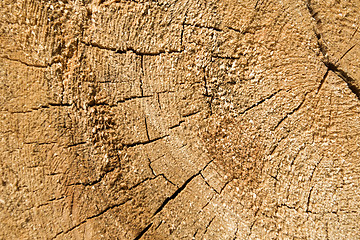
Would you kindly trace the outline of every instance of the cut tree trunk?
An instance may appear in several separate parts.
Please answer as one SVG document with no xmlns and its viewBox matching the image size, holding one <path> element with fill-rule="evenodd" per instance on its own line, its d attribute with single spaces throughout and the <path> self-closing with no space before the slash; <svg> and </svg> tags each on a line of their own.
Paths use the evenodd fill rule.
<svg viewBox="0 0 360 240">
<path fill-rule="evenodd" d="M 88 0 L 1 0 L 0 8 L 0 239 L 294 239 L 360 239 L 360 60 L 360 1 L 291 0 L 277 1 L 247 0 L 243 1 L 227 0 L 131 0 L 94 1 Z"/>
</svg>

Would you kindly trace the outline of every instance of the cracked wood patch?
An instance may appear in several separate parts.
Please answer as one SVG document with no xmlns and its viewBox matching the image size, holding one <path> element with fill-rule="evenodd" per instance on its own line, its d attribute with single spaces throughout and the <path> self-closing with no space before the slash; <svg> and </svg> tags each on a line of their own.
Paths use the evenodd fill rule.
<svg viewBox="0 0 360 240">
<path fill-rule="evenodd" d="M 359 1 L 340 1 L 324 2 L 313 0 L 262 1 L 258 0 L 234 1 L 230 0 L 210 1 L 49 1 L 0 2 L 0 160 L 0 238 L 9 239 L 256 239 L 358 239 L 359 191 L 360 92 Z"/>
</svg>

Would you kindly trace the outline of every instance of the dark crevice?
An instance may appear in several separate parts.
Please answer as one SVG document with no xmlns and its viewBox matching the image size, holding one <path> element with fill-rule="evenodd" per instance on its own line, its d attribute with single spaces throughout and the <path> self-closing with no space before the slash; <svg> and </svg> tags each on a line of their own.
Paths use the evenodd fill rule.
<svg viewBox="0 0 360 240">
<path fill-rule="evenodd" d="M 212 160 L 211 160 L 204 166 L 202 170 L 200 170 L 200 172 L 198 173 L 200 173 L 206 169 L 214 160 L 213 158 Z"/>
<path fill-rule="evenodd" d="M 160 98 L 160 93 L 156 93 L 156 98 L 160 111 L 162 108 Z"/>
<path fill-rule="evenodd" d="M 320 91 L 328 75 L 329 71 L 329 68 L 324 75 L 318 87 L 316 94 L 318 94 Z"/>
<path fill-rule="evenodd" d="M 128 199 L 123 202 L 119 204 L 115 204 L 106 208 L 98 213 L 89 217 L 82 221 L 65 231 L 61 231 L 55 235 L 52 239 L 56 239 L 59 235 L 63 235 L 68 233 L 77 228 L 83 224 L 87 222 L 87 220 L 89 220 L 98 217 L 103 214 L 115 208 L 125 204 L 126 203 L 132 199 Z"/>
<path fill-rule="evenodd" d="M 15 59 L 8 57 L 10 56 L 4 55 L 0 57 L 1 58 L 20 63 L 29 67 L 43 68 L 47 68 L 51 66 L 52 65 L 47 65 L 35 64 L 26 62 L 19 59 Z"/>
<path fill-rule="evenodd" d="M 156 176 L 156 177 L 161 176 L 162 177 L 168 182 L 174 186 L 178 186 L 170 180 L 162 173 L 157 175 Z"/>
<path fill-rule="evenodd" d="M 274 146 L 270 151 L 269 155 L 272 155 L 275 151 L 281 142 L 288 137 L 288 134 L 284 136 L 280 138 L 280 139 Z"/>
<path fill-rule="evenodd" d="M 148 165 L 151 171 L 154 176 L 158 176 L 157 175 L 151 165 L 152 162 L 151 162 L 150 158 L 147 158 L 148 162 Z"/>
<path fill-rule="evenodd" d="M 195 233 L 193 235 L 193 239 L 196 239 L 196 235 L 197 235 L 199 229 L 196 229 Z"/>
<path fill-rule="evenodd" d="M 155 212 L 153 215 L 153 217 L 161 211 L 169 202 L 171 200 L 175 199 L 185 188 L 195 177 L 201 174 L 201 172 L 205 170 L 209 164 L 213 162 L 213 160 L 210 160 L 200 171 L 192 176 L 184 182 L 182 186 L 177 189 L 170 197 L 166 198 L 162 204 L 160 206 Z"/>
<path fill-rule="evenodd" d="M 326 211 L 318 212 L 310 211 L 309 209 L 308 213 L 314 214 L 318 214 L 324 216 L 322 215 L 329 214 L 334 214 L 338 216 L 339 213 L 350 214 L 358 214 L 359 212 L 355 210 L 349 211 L 338 209 L 340 210 L 332 211 Z"/>
<path fill-rule="evenodd" d="M 22 143 L 24 144 L 31 145 L 29 144 L 43 145 L 55 144 L 58 142 L 55 141 L 53 142 L 26 142 Z"/>
<path fill-rule="evenodd" d="M 199 24 L 195 24 L 183 23 L 183 26 L 190 26 L 190 27 L 206 29 L 211 30 L 218 32 L 223 32 L 227 30 L 231 30 L 238 33 L 242 34 L 246 33 L 246 31 L 237 29 L 230 26 L 224 26 L 224 29 L 218 27 L 212 26 L 204 26 Z"/>
<path fill-rule="evenodd" d="M 160 50 L 156 52 L 143 52 L 136 50 L 132 48 L 128 48 L 124 50 L 120 50 L 116 48 L 110 47 L 106 47 L 101 45 L 97 43 L 93 43 L 93 42 L 90 43 L 82 41 L 80 42 L 89 47 L 94 47 L 99 49 L 112 51 L 119 54 L 124 54 L 128 52 L 131 52 L 139 56 L 158 56 L 162 54 L 180 53 L 184 51 L 182 50 Z"/>
<path fill-rule="evenodd" d="M 160 226 L 163 222 L 163 220 L 159 221 L 161 222 L 154 228 L 155 232 Z"/>
<path fill-rule="evenodd" d="M 335 64 L 328 62 L 324 62 L 325 66 L 331 71 L 333 72 L 346 82 L 346 85 L 347 83 L 349 89 L 354 93 L 359 100 L 360 100 L 360 92 L 359 88 L 355 85 L 356 81 L 356 80 L 349 76 L 346 72 L 341 69 L 338 68 Z"/>
<path fill-rule="evenodd" d="M 187 18 L 188 10 L 190 9 L 187 9 L 185 13 L 183 22 L 182 23 L 182 28 L 180 38 L 180 45 L 183 49 L 183 37 L 185 29 L 185 25 Z"/>
<path fill-rule="evenodd" d="M 350 38 L 351 41 L 357 32 L 359 28 L 359 25 L 355 30 L 351 37 Z"/>
<path fill-rule="evenodd" d="M 280 172 L 280 168 L 283 162 L 284 161 L 279 161 L 279 162 L 276 167 L 276 173 L 274 177 L 275 179 L 279 179 L 278 178 Z M 276 185 L 276 182 L 275 183 Z"/>
<path fill-rule="evenodd" d="M 203 72 L 204 76 L 203 77 L 205 92 L 205 97 L 207 97 L 208 98 L 207 103 L 208 101 L 210 116 L 213 114 L 212 108 L 212 104 L 214 96 L 209 94 L 209 88 L 206 76 L 206 70 L 207 69 L 203 68 Z"/>
<path fill-rule="evenodd" d="M 37 111 L 45 109 L 49 109 L 51 107 L 55 106 L 64 107 L 68 107 L 72 106 L 71 104 L 55 103 L 45 103 L 44 105 L 37 107 L 32 107 L 28 110 L 22 111 L 7 111 L 10 113 L 30 113 L 34 111 Z"/>
<path fill-rule="evenodd" d="M 64 174 L 64 172 L 52 172 L 48 174 L 45 175 L 48 176 L 54 176 Z"/>
<path fill-rule="evenodd" d="M 23 113 L 21 114 L 30 113 L 33 111 L 9 111 L 9 113 L 14 114 Z"/>
<path fill-rule="evenodd" d="M 255 5 L 254 8 L 256 10 L 260 0 L 257 0 Z"/>
<path fill-rule="evenodd" d="M 306 212 L 309 213 L 310 212 L 309 209 L 311 197 L 312 192 L 313 188 L 314 187 L 311 187 L 309 193 L 306 206 Z"/>
<path fill-rule="evenodd" d="M 251 236 L 252 235 L 252 231 L 255 224 L 257 220 L 256 218 L 251 224 L 249 227 L 249 232 L 248 236 Z M 256 217 L 256 214 L 255 215 Z"/>
<path fill-rule="evenodd" d="M 208 206 L 214 197 L 215 196 L 214 194 L 211 198 L 201 209 L 202 210 Z"/>
<path fill-rule="evenodd" d="M 45 105 L 43 106 L 41 106 L 37 108 L 31 108 L 31 110 L 35 110 L 46 109 L 51 108 L 49 106 Z"/>
<path fill-rule="evenodd" d="M 304 97 L 300 104 L 294 109 L 289 113 L 286 114 L 277 124 L 273 129 L 274 132 L 281 124 L 283 122 L 290 116 L 296 112 L 301 108 L 304 103 L 306 99 L 306 97 L 308 93 L 309 92 L 307 92 Z"/>
<path fill-rule="evenodd" d="M 150 229 L 153 224 L 154 223 L 151 223 L 145 227 L 134 239 L 134 240 L 138 240 Z"/>
<path fill-rule="evenodd" d="M 169 136 L 170 135 L 165 135 L 161 137 L 160 137 L 145 141 L 141 141 L 133 143 L 125 144 L 121 144 L 122 148 L 116 150 L 123 150 L 121 149 L 125 147 L 129 148 L 141 145 L 145 145 L 151 143 L 152 143 L 165 138 Z"/>
<path fill-rule="evenodd" d="M 86 104 L 90 107 L 103 106 L 110 106 L 108 103 L 104 102 L 96 102 L 95 100 L 92 100 Z"/>
<path fill-rule="evenodd" d="M 302 145 L 296 153 L 294 157 L 292 158 L 292 162 L 291 160 L 289 167 L 290 169 L 290 171 L 293 166 L 296 160 L 300 154 L 300 152 L 304 150 L 306 147 L 306 145 Z"/>
<path fill-rule="evenodd" d="M 184 182 L 184 184 L 175 191 L 170 197 L 166 198 L 162 204 L 160 206 L 155 212 L 153 215 L 154 216 L 160 212 L 169 202 L 170 201 L 176 198 L 186 187 L 194 178 L 200 174 L 200 172 L 192 176 Z"/>
<path fill-rule="evenodd" d="M 329 224 L 328 222 L 325 222 L 325 231 L 326 237 L 325 235 L 326 239 L 326 240 L 330 240 L 329 235 L 328 223 Z"/>
<path fill-rule="evenodd" d="M 114 168 L 108 170 L 103 172 L 98 179 L 92 181 L 82 182 L 72 183 L 65 186 L 80 186 L 78 185 L 87 186 L 92 186 L 97 184 L 102 181 L 103 178 L 109 173 L 114 171 L 116 169 Z"/>
<path fill-rule="evenodd" d="M 322 53 L 323 57 L 325 58 L 329 57 L 327 55 L 327 49 L 323 42 L 322 41 L 322 37 L 317 28 L 318 27 L 314 27 L 314 32 L 317 39 L 317 43 L 321 53 Z M 321 21 L 317 16 L 318 13 L 313 9 L 311 4 L 311 0 L 306 0 L 305 4 L 311 16 L 315 21 L 316 25 L 318 25 L 322 22 Z"/>
<path fill-rule="evenodd" d="M 177 127 L 181 126 L 182 123 L 186 121 L 182 120 L 180 121 L 179 122 L 179 123 L 175 125 L 169 127 L 169 129 L 173 129 Z"/>
<path fill-rule="evenodd" d="M 65 197 L 64 196 L 57 198 L 53 198 L 48 200 L 44 203 L 38 205 L 30 208 L 26 210 L 33 209 L 34 207 L 39 208 L 40 208 L 40 207 L 49 205 L 51 202 L 55 202 L 56 201 L 65 199 Z"/>
<path fill-rule="evenodd" d="M 132 199 L 128 199 L 123 202 L 119 204 L 115 204 L 106 208 L 100 212 L 99 213 L 87 218 L 87 220 L 92 219 L 98 217 L 103 214 L 115 208 L 125 204 Z"/>
<path fill-rule="evenodd" d="M 202 28 L 212 30 L 219 32 L 222 32 L 223 30 L 219 28 L 215 27 L 206 26 L 202 26 L 198 24 L 190 24 L 184 23 L 185 26 L 189 26 L 198 28 Z"/>
<path fill-rule="evenodd" d="M 159 174 L 155 175 L 153 171 L 154 177 L 148 177 L 139 182 L 134 185 L 130 187 L 126 187 L 123 189 L 127 190 L 131 190 L 135 189 L 139 186 L 145 183 L 146 182 L 156 179 L 159 177 L 161 177 L 165 179 L 166 181 L 175 186 L 177 186 L 177 185 L 173 183 L 173 182 L 168 179 L 167 178 L 164 174 Z M 153 172 L 152 168 L 151 169 Z"/>
<path fill-rule="evenodd" d="M 311 5 L 311 0 L 307 0 L 306 2 L 306 6 L 312 18 L 315 18 L 313 19 L 317 20 L 316 14 L 317 16 L 317 14 L 314 10 Z"/>
<path fill-rule="evenodd" d="M 267 97 L 252 105 L 241 112 L 239 113 L 242 114 L 243 114 L 248 111 L 259 105 L 267 100 L 271 99 L 273 97 L 278 93 L 283 90 L 281 89 L 279 90 Z"/>
<path fill-rule="evenodd" d="M 146 135 L 149 142 L 150 140 L 150 138 L 148 129 L 148 125 L 146 116 L 144 116 L 145 129 L 146 133 Z"/>
<path fill-rule="evenodd" d="M 156 174 L 152 167 L 151 166 L 150 158 L 149 160 L 148 158 L 149 162 L 149 166 L 152 172 L 152 173 L 155 177 L 151 179 L 150 180 L 154 179 L 160 176 L 164 178 L 166 181 L 175 186 L 178 186 L 170 180 L 165 176 L 166 175 L 162 173 L 160 174 Z"/>
<path fill-rule="evenodd" d="M 207 225 L 205 230 L 203 234 L 205 235 L 209 227 L 216 217 L 215 215 L 209 222 Z"/>
<path fill-rule="evenodd" d="M 323 160 L 324 156 L 322 156 L 319 161 L 315 164 L 314 168 L 311 173 L 309 178 L 309 182 L 312 182 L 312 179 L 315 172 L 318 166 L 321 162 Z"/>
<path fill-rule="evenodd" d="M 215 55 L 210 56 L 213 58 L 222 59 L 233 60 L 237 60 L 241 58 L 240 56 L 225 56 Z"/>
<path fill-rule="evenodd" d="M 142 98 L 144 96 L 143 87 L 143 77 L 145 76 L 144 63 L 144 58 L 141 54 L 140 59 L 140 66 L 141 70 L 140 83 L 140 90 Z"/>
<path fill-rule="evenodd" d="M 281 204 L 277 206 L 278 208 L 281 207 L 285 207 L 289 209 L 295 210 L 297 209 L 293 206 L 290 206 L 284 203 Z"/>
<path fill-rule="evenodd" d="M 203 78 L 205 91 L 205 96 L 207 97 L 211 96 L 209 94 L 208 85 L 206 77 L 206 70 L 207 69 L 203 68 L 203 72 L 204 76 Z"/>
<path fill-rule="evenodd" d="M 137 188 L 139 186 L 143 184 L 148 181 L 153 180 L 157 178 L 157 176 L 150 178 L 148 177 L 137 183 L 130 187 L 124 187 L 124 189 L 128 190 L 132 190 Z"/>
<path fill-rule="evenodd" d="M 226 26 L 227 28 L 238 33 L 244 34 L 246 32 L 232 27 L 230 26 Z"/>
<path fill-rule="evenodd" d="M 153 215 L 153 217 L 163 210 L 162 209 L 169 203 L 169 202 L 177 197 L 186 187 L 194 178 L 200 174 L 202 170 L 204 170 L 211 161 L 204 167 L 204 168 L 197 173 L 192 176 L 184 182 L 182 186 L 177 189 L 170 197 L 166 198 L 160 206 L 155 212 Z M 154 223 L 150 223 L 144 230 L 142 230 L 134 240 L 139 239 L 140 239 L 151 226 Z M 165 178 L 167 180 L 163 174 L 160 174 L 156 176 L 161 176 Z M 170 180 L 169 182 L 171 183 Z"/>
<path fill-rule="evenodd" d="M 198 111 L 190 113 L 189 113 L 185 115 L 182 115 L 183 119 L 184 118 L 190 117 L 197 114 L 201 112 L 202 111 Z"/>
<path fill-rule="evenodd" d="M 87 143 L 85 140 L 84 142 L 80 142 L 71 144 L 66 146 L 66 148 L 75 147 L 76 146 L 83 145 Z"/>
<path fill-rule="evenodd" d="M 270 174 L 268 175 L 273 178 L 275 181 L 279 181 L 277 177 L 278 176 L 274 176 Z"/>
<path fill-rule="evenodd" d="M 208 183 L 202 173 L 200 173 L 200 175 L 203 179 L 206 185 L 210 188 L 215 192 L 218 194 L 221 194 L 219 192 Z"/>
<path fill-rule="evenodd" d="M 122 103 L 133 100 L 137 99 L 141 99 L 146 98 L 153 97 L 153 95 L 143 95 L 141 96 L 136 96 L 125 98 L 121 100 L 117 101 L 117 103 Z"/>
<path fill-rule="evenodd" d="M 322 40 L 322 36 L 321 35 L 315 27 L 314 29 L 315 35 L 316 35 L 319 48 L 324 58 L 323 62 L 328 69 L 336 74 L 341 78 L 347 83 L 348 87 L 356 96 L 360 101 L 360 91 L 359 87 L 355 85 L 356 81 L 356 80 L 349 76 L 350 75 L 336 65 L 340 60 L 356 46 L 356 44 L 351 47 L 334 63 L 330 62 L 327 49 Z M 316 13 L 312 7 L 311 2 L 311 0 L 307 0 L 306 2 L 306 6 L 310 14 L 315 21 L 318 26 L 321 22 L 321 19 L 318 18 Z M 350 39 L 355 35 L 358 29 L 358 27 L 353 34 Z M 325 80 L 325 76 L 324 79 L 322 80 Z"/>
<path fill-rule="evenodd" d="M 357 45 L 355 44 L 347 50 L 339 59 L 336 63 L 345 57 L 347 54 L 348 53 Z"/>
<path fill-rule="evenodd" d="M 72 105 L 68 103 L 48 103 L 49 106 L 54 106 L 65 107 L 69 107 Z"/>
<path fill-rule="evenodd" d="M 62 197 L 49 199 L 48 202 L 52 202 L 57 201 L 62 199 L 66 199 L 65 198 L 63 195 Z"/>
<path fill-rule="evenodd" d="M 223 191 L 227 186 L 227 185 L 231 183 L 231 182 L 236 178 L 232 179 L 226 182 L 222 188 L 221 187 L 220 193 L 220 195 Z"/>
</svg>

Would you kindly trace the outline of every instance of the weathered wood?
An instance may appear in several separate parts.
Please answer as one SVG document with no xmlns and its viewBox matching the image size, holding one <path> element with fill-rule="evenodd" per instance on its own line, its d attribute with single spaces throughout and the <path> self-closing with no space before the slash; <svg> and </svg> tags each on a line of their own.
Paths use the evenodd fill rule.
<svg viewBox="0 0 360 240">
<path fill-rule="evenodd" d="M 360 1 L 305 1 L 297 0 L 275 1 L 235 1 L 231 0 L 211 1 L 124 1 L 82 0 L 78 1 L 2 0 L 0 4 L 0 190 L 0 239 L 359 239 L 360 199 L 360 151 L 360 60 Z"/>
</svg>

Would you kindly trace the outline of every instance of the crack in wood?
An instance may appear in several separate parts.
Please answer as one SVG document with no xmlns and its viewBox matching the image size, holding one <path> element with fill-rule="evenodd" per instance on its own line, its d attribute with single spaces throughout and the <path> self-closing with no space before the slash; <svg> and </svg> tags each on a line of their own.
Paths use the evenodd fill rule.
<svg viewBox="0 0 360 240">
<path fill-rule="evenodd" d="M 348 87 L 356 96 L 360 101 L 360 90 L 358 86 L 356 86 L 356 80 L 350 76 L 347 72 L 337 66 L 337 63 L 349 52 L 356 46 L 356 44 L 351 47 L 334 63 L 332 63 L 329 59 L 328 52 L 327 48 L 321 40 L 323 38 L 321 33 L 319 33 L 317 28 L 314 28 L 314 31 L 317 38 L 317 42 L 320 50 L 325 60 L 321 60 L 328 69 L 329 72 L 329 70 L 333 72 L 337 75 L 346 83 Z M 317 17 L 317 14 L 312 7 L 311 0 L 307 0 L 305 3 L 308 10 L 311 16 L 315 21 L 317 25 L 322 21 Z M 323 80 L 324 82 L 326 77 L 325 75 L 322 82 L 323 84 Z M 356 29 L 353 35 L 355 35 L 357 31 L 357 29 Z M 322 84 L 319 86 L 321 87 Z"/>
<path fill-rule="evenodd" d="M 131 200 L 132 200 L 131 198 L 129 199 L 127 199 L 121 203 L 112 205 L 108 207 L 107 207 L 98 213 L 86 218 L 86 219 L 82 221 L 70 228 L 64 231 L 61 231 L 59 232 L 53 237 L 50 239 L 55 239 L 59 237 L 60 235 L 64 235 L 79 227 L 85 223 L 89 220 L 100 216 L 113 209 L 121 206 L 125 204 Z"/>
<path fill-rule="evenodd" d="M 348 73 L 343 70 L 339 68 L 334 64 L 330 62 L 324 62 L 325 66 L 331 71 L 335 73 L 337 75 L 343 80 L 344 80 L 348 87 L 356 96 L 359 101 L 360 99 L 360 89 L 354 84 L 356 84 L 356 80 L 349 75 Z"/>
<path fill-rule="evenodd" d="M 47 68 L 51 66 L 50 64 L 48 65 L 37 64 L 29 63 L 19 59 L 10 58 L 9 56 L 5 55 L 1 56 L 0 57 L 0 58 L 9 60 L 10 61 L 17 62 L 24 65 L 29 67 L 42 68 L 42 69 Z"/>
<path fill-rule="evenodd" d="M 281 89 L 279 90 L 274 93 L 273 93 L 267 97 L 252 105 L 248 107 L 244 110 L 241 112 L 239 113 L 242 114 L 243 114 L 257 106 L 261 104 L 267 100 L 271 99 L 273 97 L 277 94 L 283 90 Z"/>
<path fill-rule="evenodd" d="M 208 183 L 206 179 L 201 172 L 200 175 L 203 179 L 206 185 L 214 191 L 215 193 L 220 194 L 219 192 Z"/>
<path fill-rule="evenodd" d="M 107 47 L 102 45 L 98 43 L 91 42 L 79 41 L 83 44 L 89 47 L 99 48 L 97 49 L 112 51 L 118 54 L 125 54 L 129 52 L 131 52 L 139 56 L 159 56 L 163 54 L 170 54 L 177 53 L 181 53 L 185 50 L 160 50 L 156 52 L 144 52 L 136 50 L 132 48 L 127 48 L 123 50 L 117 49 L 119 48 Z"/>
<path fill-rule="evenodd" d="M 204 236 L 208 230 L 208 228 L 209 228 L 211 224 L 214 220 L 216 217 L 215 215 L 209 222 L 206 226 L 206 228 L 203 234 Z"/>
<path fill-rule="evenodd" d="M 304 212 L 308 212 L 307 213 L 311 211 L 309 211 L 311 196 L 312 192 L 314 187 L 312 186 L 310 189 L 307 200 L 306 207 L 306 211 Z"/>
<path fill-rule="evenodd" d="M 122 144 L 121 143 L 121 148 L 117 149 L 114 150 L 121 150 L 125 147 L 129 148 L 141 145 L 145 145 L 151 143 L 152 143 L 165 138 L 169 136 L 168 134 L 165 135 L 160 137 L 145 141 L 140 141 L 132 143 Z"/>
<path fill-rule="evenodd" d="M 355 44 L 347 50 L 335 63 L 336 64 L 337 63 L 345 57 L 357 44 Z"/>
<path fill-rule="evenodd" d="M 200 174 L 200 172 L 197 172 L 199 173 L 193 175 L 183 183 L 183 185 L 176 190 L 170 197 L 166 198 L 160 206 L 155 212 L 153 215 L 154 216 L 161 212 L 164 207 L 172 200 L 176 198 L 186 187 L 194 178 Z"/>
<path fill-rule="evenodd" d="M 324 84 L 329 72 L 329 70 L 328 68 L 322 79 L 321 80 L 321 81 L 317 89 L 316 95 L 319 93 L 323 85 Z"/>
<path fill-rule="evenodd" d="M 300 104 L 289 113 L 286 114 L 276 125 L 272 130 L 275 131 L 282 123 L 283 122 L 290 116 L 292 115 L 299 110 L 300 110 L 300 109 L 304 103 L 309 92 L 307 92 L 304 97 Z"/>
</svg>

